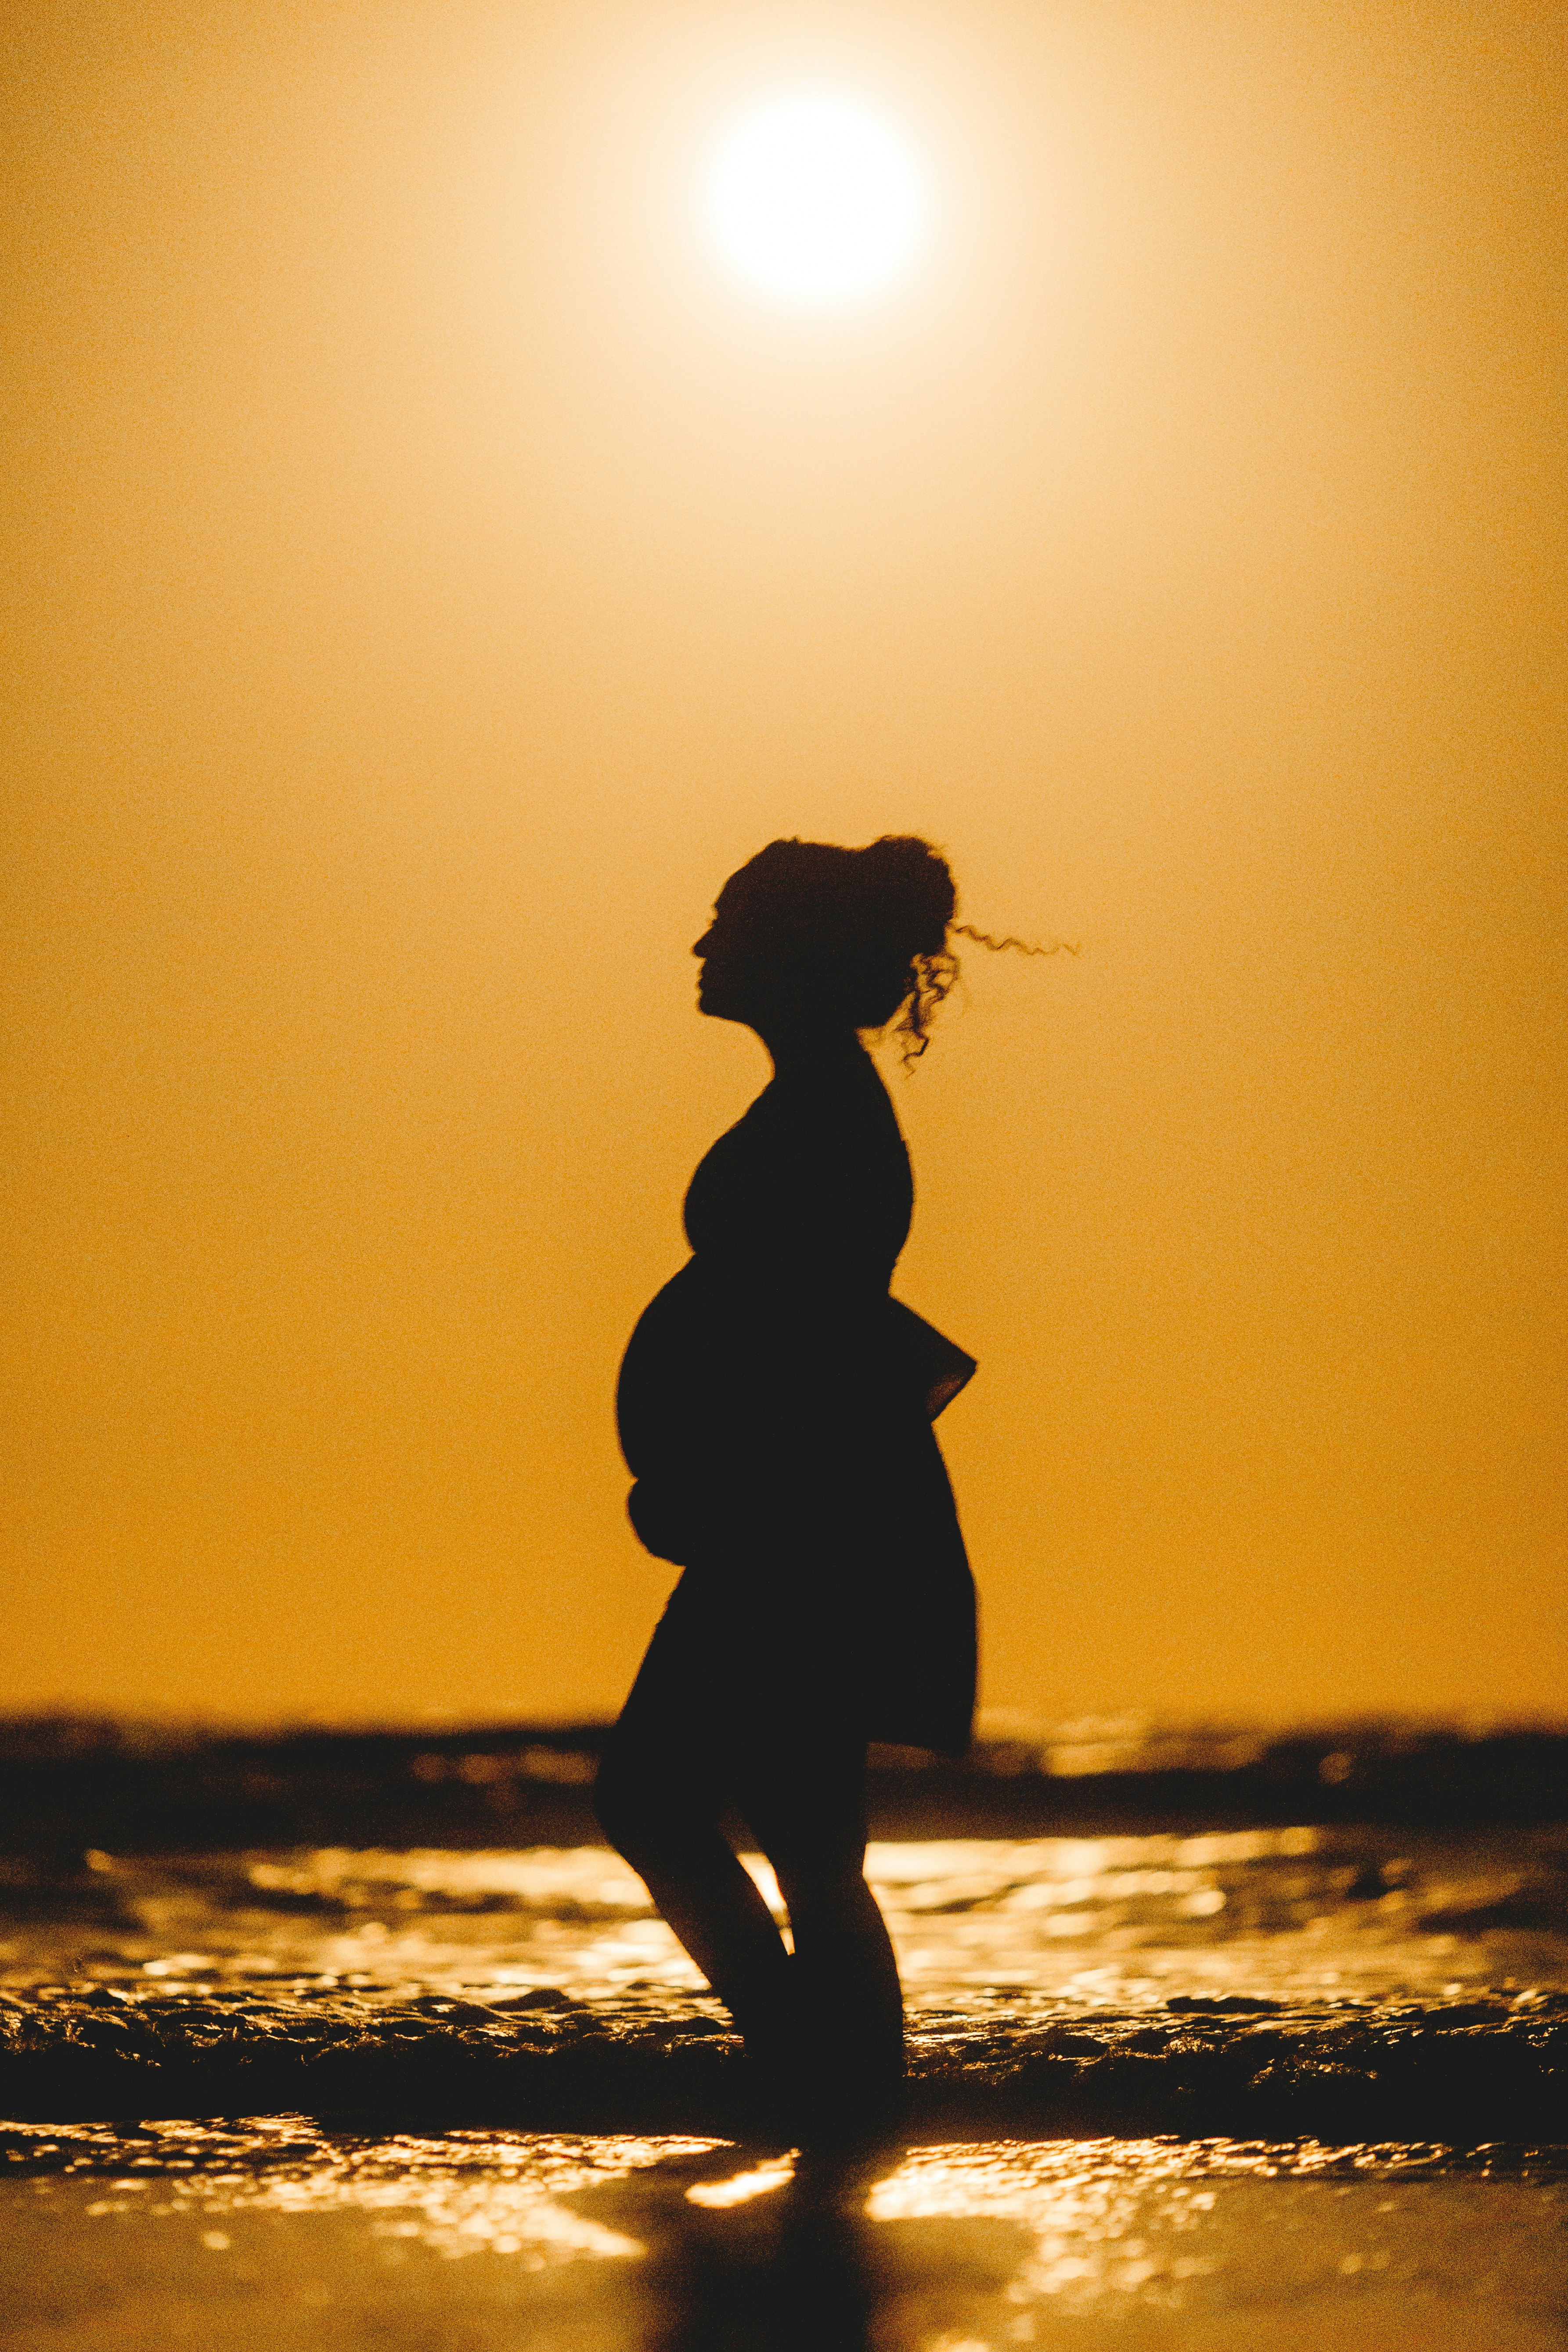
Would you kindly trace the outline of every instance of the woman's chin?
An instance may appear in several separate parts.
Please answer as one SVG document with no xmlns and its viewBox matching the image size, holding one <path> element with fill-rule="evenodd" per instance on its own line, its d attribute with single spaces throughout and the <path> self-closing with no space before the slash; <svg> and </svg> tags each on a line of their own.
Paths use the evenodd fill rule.
<svg viewBox="0 0 1568 2352">
<path fill-rule="evenodd" d="M 720 992 L 711 991 L 700 985 L 696 999 L 697 1010 L 704 1016 L 730 1020 L 744 1018 L 738 1008 Z"/>
</svg>

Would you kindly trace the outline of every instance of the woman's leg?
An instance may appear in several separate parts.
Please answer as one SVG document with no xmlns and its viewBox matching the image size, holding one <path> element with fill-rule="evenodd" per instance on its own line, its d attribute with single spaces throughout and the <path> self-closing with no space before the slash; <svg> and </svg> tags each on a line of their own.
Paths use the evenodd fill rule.
<svg viewBox="0 0 1568 2352">
<path fill-rule="evenodd" d="M 786 1949 L 763 1898 L 719 1829 L 719 1820 L 734 1792 L 738 1772 L 732 1664 L 713 1635 L 710 1619 L 679 1590 L 658 1629 L 603 1759 L 595 1790 L 598 1819 L 610 1843 L 643 1878 L 657 1907 L 732 2015 L 752 2053 L 773 2063 L 784 2041 L 792 1979 Z"/>
<path fill-rule="evenodd" d="M 904 2069 L 902 1995 L 895 1957 L 884 1920 L 865 1878 L 864 1741 L 839 1718 L 813 1723 L 808 1717 L 791 1740 L 753 1752 L 739 1793 L 741 1807 L 774 1868 L 789 1913 L 795 1948 L 796 2031 L 806 2104 L 827 2122 L 873 2125 L 899 2105 Z"/>
</svg>

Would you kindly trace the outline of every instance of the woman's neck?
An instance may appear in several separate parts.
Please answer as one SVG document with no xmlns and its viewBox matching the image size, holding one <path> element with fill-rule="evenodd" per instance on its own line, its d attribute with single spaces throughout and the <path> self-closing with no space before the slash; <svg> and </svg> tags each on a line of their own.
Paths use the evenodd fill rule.
<svg viewBox="0 0 1568 2352">
<path fill-rule="evenodd" d="M 866 1058 L 866 1051 L 855 1028 L 841 1025 L 804 1022 L 785 1024 L 769 1021 L 766 1025 L 755 1024 L 756 1032 L 772 1057 L 776 1076 L 794 1076 L 819 1068 L 843 1067 Z"/>
</svg>

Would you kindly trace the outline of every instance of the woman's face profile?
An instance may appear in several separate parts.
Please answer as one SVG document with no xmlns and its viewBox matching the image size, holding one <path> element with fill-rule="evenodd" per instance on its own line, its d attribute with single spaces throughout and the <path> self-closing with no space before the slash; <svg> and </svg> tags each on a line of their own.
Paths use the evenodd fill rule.
<svg viewBox="0 0 1568 2352">
<path fill-rule="evenodd" d="M 781 890 L 776 877 L 759 860 L 728 878 L 715 901 L 711 923 L 691 949 L 700 966 L 697 1003 L 701 1014 L 750 1025 L 765 1036 L 806 1019 L 815 1025 L 845 1026 L 848 1015 L 837 1013 L 820 948 L 796 891 Z"/>
<path fill-rule="evenodd" d="M 757 991 L 747 986 L 750 942 L 737 914 L 733 894 L 727 884 L 716 901 L 711 920 L 702 936 L 693 944 L 692 952 L 699 961 L 698 1010 L 708 1016 L 745 1021 Z"/>
</svg>

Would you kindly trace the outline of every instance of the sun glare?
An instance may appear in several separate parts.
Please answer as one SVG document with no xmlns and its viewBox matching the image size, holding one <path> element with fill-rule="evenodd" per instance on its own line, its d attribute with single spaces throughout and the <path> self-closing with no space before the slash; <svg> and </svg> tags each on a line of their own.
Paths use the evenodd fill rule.
<svg viewBox="0 0 1568 2352">
<path fill-rule="evenodd" d="M 813 308 L 841 305 L 881 290 L 907 274 L 918 255 L 928 211 L 925 178 L 914 152 L 893 126 L 863 104 L 844 95 L 819 92 L 782 95 L 754 108 L 731 127 L 714 152 L 706 183 L 706 217 L 714 243 L 728 267 L 754 289 L 778 300 Z"/>
</svg>

